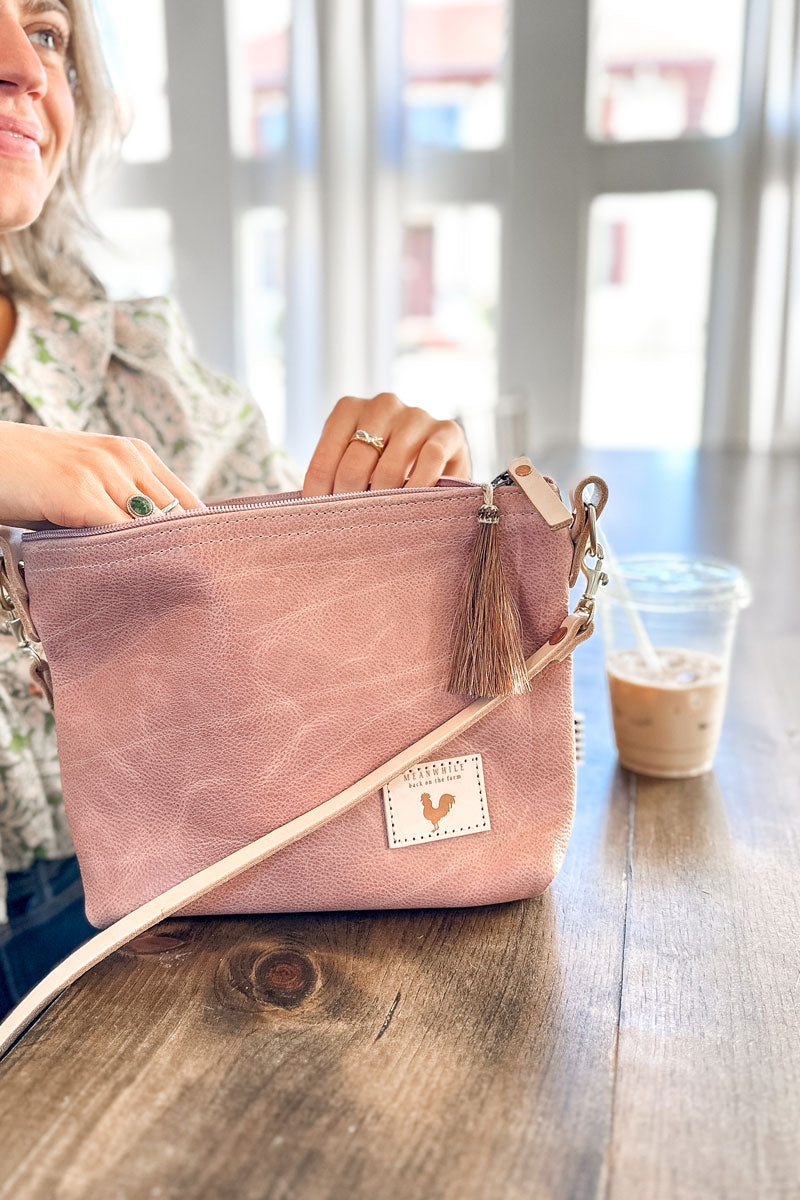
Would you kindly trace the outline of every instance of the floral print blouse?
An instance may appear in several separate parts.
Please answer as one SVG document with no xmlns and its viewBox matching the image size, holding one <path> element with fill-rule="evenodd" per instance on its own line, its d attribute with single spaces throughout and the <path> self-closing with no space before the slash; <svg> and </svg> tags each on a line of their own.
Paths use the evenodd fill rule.
<svg viewBox="0 0 800 1200">
<path fill-rule="evenodd" d="M 15 301 L 17 320 L 11 343 L 0 366 L 0 419 L 70 430 L 138 437 L 148 442 L 163 461 L 206 503 L 234 496 L 300 489 L 305 473 L 283 448 L 272 445 L 262 410 L 246 388 L 204 365 L 198 358 L 184 317 L 174 298 L 161 296 L 120 301 L 96 298 L 77 302 L 63 298 Z M 7 923 L 7 871 L 25 870 L 37 859 L 64 858 L 75 853 L 64 811 L 53 713 L 43 696 L 37 696 L 30 675 L 30 658 L 18 651 L 12 635 L 0 633 L 0 923 Z"/>
</svg>

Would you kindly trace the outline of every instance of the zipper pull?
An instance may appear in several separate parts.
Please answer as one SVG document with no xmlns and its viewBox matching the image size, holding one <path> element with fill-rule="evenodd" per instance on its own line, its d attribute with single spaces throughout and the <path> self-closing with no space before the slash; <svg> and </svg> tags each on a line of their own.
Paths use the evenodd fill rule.
<svg viewBox="0 0 800 1200">
<path fill-rule="evenodd" d="M 494 697 L 530 692 L 519 610 L 504 574 L 497 529 L 501 511 L 494 503 L 494 486 L 517 483 L 552 530 L 571 525 L 573 517 L 551 485 L 535 469 L 528 456 L 519 456 L 510 463 L 507 471 L 502 472 L 489 483 L 483 484 L 484 502 L 477 514 L 478 528 L 467 573 L 464 595 L 453 625 L 453 637 L 447 690 L 449 694 Z"/>
<path fill-rule="evenodd" d="M 556 530 L 569 526 L 573 520 L 573 514 L 564 504 L 555 490 L 535 468 L 529 457 L 522 455 L 512 460 L 507 471 L 496 478 L 500 480 L 507 476 L 519 485 L 533 505 L 551 529 Z"/>
</svg>

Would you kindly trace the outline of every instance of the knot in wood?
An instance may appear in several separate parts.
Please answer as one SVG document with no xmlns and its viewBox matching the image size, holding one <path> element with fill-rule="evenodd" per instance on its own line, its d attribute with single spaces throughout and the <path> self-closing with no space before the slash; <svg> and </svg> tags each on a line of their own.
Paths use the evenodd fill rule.
<svg viewBox="0 0 800 1200">
<path fill-rule="evenodd" d="M 318 972 L 310 958 L 301 952 L 290 948 L 279 948 L 265 952 L 263 948 L 253 946 L 240 948 L 230 956 L 227 965 L 227 987 L 261 1006 L 266 1004 L 284 1009 L 297 1009 L 318 987 Z"/>
<path fill-rule="evenodd" d="M 254 993 L 256 997 L 270 1003 L 286 1008 L 298 1007 L 314 989 L 317 981 L 317 975 L 313 964 L 309 958 L 298 951 L 287 949 L 276 951 L 258 960 L 254 968 Z"/>
<path fill-rule="evenodd" d="M 187 931 L 156 931 L 144 933 L 134 938 L 121 948 L 122 955 L 129 954 L 133 956 L 162 954 L 177 949 L 186 944 L 189 939 Z"/>
</svg>

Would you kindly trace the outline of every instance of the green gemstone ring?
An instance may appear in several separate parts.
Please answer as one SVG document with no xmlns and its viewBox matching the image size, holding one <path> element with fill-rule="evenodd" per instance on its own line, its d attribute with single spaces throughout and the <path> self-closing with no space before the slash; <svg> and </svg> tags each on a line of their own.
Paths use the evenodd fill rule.
<svg viewBox="0 0 800 1200">
<path fill-rule="evenodd" d="M 148 516 L 155 511 L 155 504 L 148 496 L 141 494 L 135 494 L 127 499 L 126 506 L 127 510 L 133 517 Z"/>
</svg>

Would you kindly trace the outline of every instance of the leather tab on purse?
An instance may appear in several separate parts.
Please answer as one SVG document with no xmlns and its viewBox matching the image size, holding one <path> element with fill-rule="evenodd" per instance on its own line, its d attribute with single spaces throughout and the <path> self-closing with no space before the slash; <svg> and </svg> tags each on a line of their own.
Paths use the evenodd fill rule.
<svg viewBox="0 0 800 1200">
<path fill-rule="evenodd" d="M 562 529 L 572 524 L 573 516 L 563 503 L 555 490 L 535 468 L 528 456 L 522 455 L 512 460 L 508 467 L 508 473 L 521 488 L 551 529 Z"/>
</svg>

